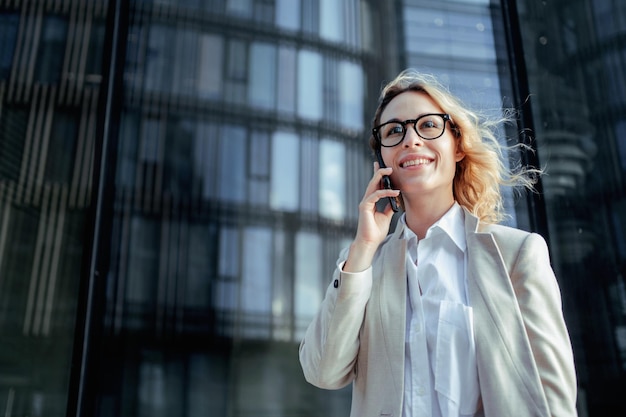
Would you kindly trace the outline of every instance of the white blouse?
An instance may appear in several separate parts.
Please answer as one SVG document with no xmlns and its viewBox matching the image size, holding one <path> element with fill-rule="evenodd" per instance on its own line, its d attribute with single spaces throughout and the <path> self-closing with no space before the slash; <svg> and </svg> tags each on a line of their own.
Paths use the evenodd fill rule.
<svg viewBox="0 0 626 417">
<path fill-rule="evenodd" d="M 479 391 L 471 308 L 468 296 L 466 274 L 466 243 L 464 229 L 464 214 L 462 208 L 457 203 L 436 223 L 429 228 L 424 239 L 418 241 L 417 237 L 409 228 L 405 227 L 408 255 L 406 259 L 408 287 L 407 300 L 407 320 L 405 342 L 405 366 L 403 412 L 403 417 L 450 417 L 473 416 L 478 406 Z M 403 215 L 399 221 L 406 222 Z"/>
</svg>

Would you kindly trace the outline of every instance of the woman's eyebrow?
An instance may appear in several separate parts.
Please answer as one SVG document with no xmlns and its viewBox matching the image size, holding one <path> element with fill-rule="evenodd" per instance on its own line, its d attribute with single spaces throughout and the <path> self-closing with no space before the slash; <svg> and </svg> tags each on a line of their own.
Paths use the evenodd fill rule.
<svg viewBox="0 0 626 417">
<path fill-rule="evenodd" d="M 407 120 L 416 120 L 423 116 L 429 115 L 432 114 L 438 114 L 438 113 L 430 111 L 426 112 L 421 113 L 414 117 L 413 118 L 405 119 L 404 120 L 399 118 L 392 118 L 384 122 L 381 122 L 381 124 L 392 122 L 403 122 Z"/>
</svg>

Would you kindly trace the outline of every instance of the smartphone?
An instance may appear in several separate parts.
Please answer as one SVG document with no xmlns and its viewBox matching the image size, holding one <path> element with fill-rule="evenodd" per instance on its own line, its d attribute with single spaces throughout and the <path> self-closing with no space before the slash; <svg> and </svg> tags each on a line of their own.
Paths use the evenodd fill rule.
<svg viewBox="0 0 626 417">
<path fill-rule="evenodd" d="M 383 188 L 387 189 L 392 189 L 392 184 L 389 176 L 386 175 L 382 177 Z M 396 212 L 398 211 L 398 202 L 396 197 L 388 197 L 388 199 L 393 211 Z M 377 150 L 375 153 L 380 168 L 386 168 L 380 150 Z"/>
</svg>

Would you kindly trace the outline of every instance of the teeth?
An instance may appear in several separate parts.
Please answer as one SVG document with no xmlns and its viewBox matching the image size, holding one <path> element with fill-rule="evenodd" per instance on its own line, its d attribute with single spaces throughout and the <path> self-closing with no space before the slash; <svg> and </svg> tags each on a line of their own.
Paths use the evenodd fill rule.
<svg viewBox="0 0 626 417">
<path fill-rule="evenodd" d="M 430 160 L 424 158 L 422 159 L 410 160 L 403 163 L 402 166 L 402 167 L 406 167 L 410 166 L 426 164 L 430 162 Z"/>
</svg>

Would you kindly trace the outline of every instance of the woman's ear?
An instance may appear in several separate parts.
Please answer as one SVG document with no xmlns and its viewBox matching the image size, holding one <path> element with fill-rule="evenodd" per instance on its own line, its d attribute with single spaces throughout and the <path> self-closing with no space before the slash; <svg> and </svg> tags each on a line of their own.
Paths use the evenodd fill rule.
<svg viewBox="0 0 626 417">
<path fill-rule="evenodd" d="M 462 139 L 459 134 L 457 141 L 456 142 L 455 160 L 457 163 L 464 159 L 465 155 L 465 153 L 463 149 Z M 455 127 L 455 132 L 458 131 L 457 127 L 456 129 Z"/>
<path fill-rule="evenodd" d="M 460 148 L 460 146 L 457 146 L 457 149 L 455 153 L 455 161 L 458 162 L 459 162 L 464 159 L 465 155 L 465 154 Z"/>
</svg>

